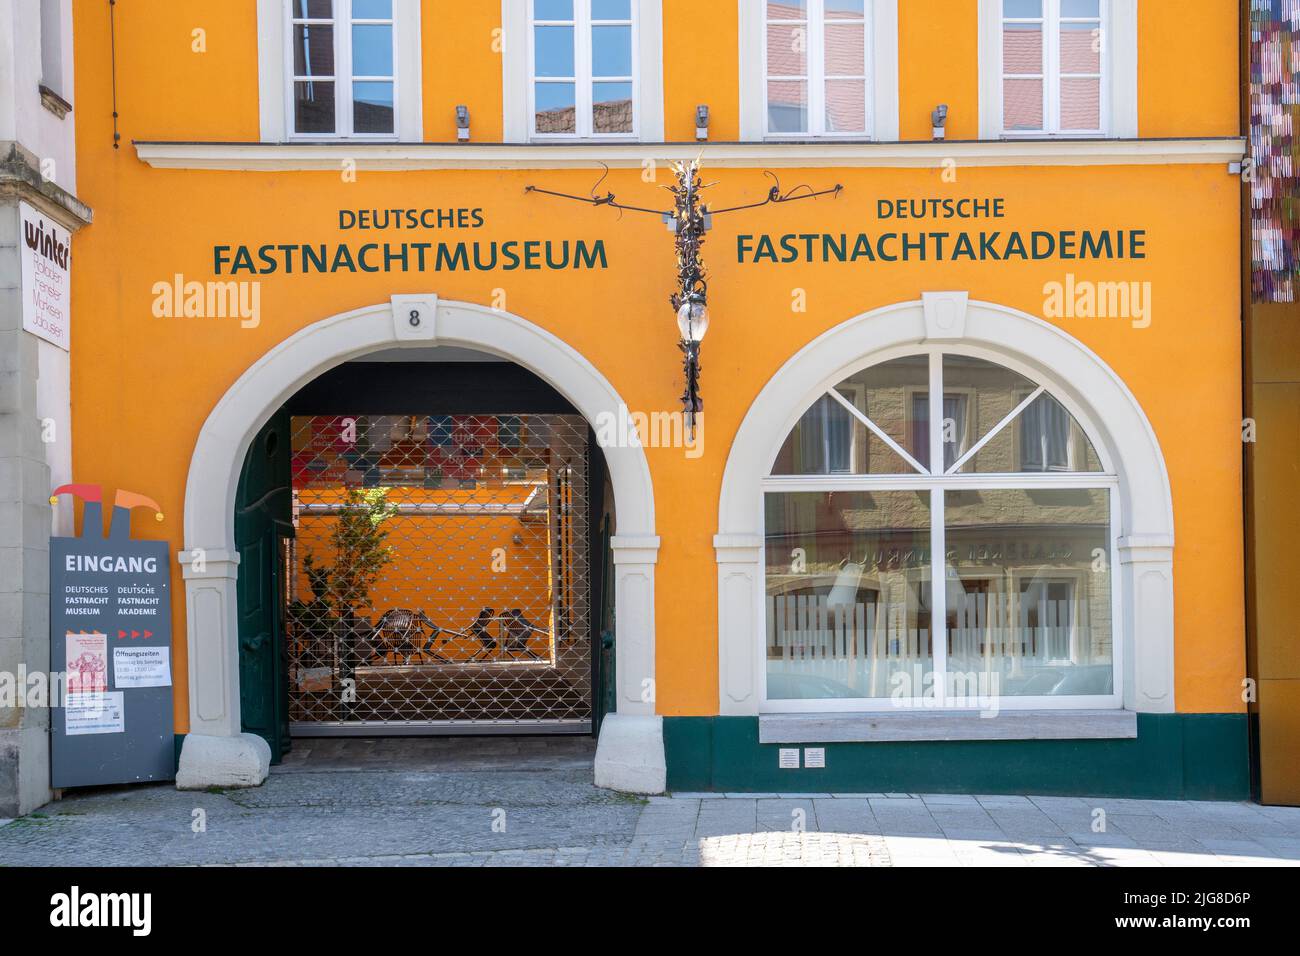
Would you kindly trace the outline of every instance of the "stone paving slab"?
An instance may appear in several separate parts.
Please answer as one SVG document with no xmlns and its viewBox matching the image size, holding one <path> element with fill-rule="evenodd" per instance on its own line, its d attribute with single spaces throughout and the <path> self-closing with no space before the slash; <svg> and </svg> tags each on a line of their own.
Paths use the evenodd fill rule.
<svg viewBox="0 0 1300 956">
<path fill-rule="evenodd" d="M 38 812 L 0 825 L 0 865 L 437 866 L 1300 866 L 1300 808 L 1260 807 L 1252 804 L 1033 796 L 917 794 L 737 794 L 685 793 L 641 799 L 594 788 L 589 740 L 548 741 L 532 749 L 524 741 L 479 741 L 460 748 L 442 741 L 368 748 L 362 741 L 296 743 L 293 762 L 275 768 L 266 785 L 257 789 L 182 793 L 166 785 L 77 790 Z"/>
</svg>

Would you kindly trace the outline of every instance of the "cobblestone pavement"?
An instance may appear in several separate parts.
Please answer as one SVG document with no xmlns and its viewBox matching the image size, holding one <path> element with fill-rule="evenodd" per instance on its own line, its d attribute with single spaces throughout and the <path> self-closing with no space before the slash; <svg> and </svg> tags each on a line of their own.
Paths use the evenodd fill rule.
<svg viewBox="0 0 1300 956">
<path fill-rule="evenodd" d="M 1268 808 L 1251 804 L 1044 797 L 882 794 L 828 795 L 687 794 L 641 799 L 595 789 L 591 783 L 592 744 L 588 739 L 541 740 L 301 740 L 263 788 L 182 794 L 167 784 L 77 791 L 29 816 L 0 825 L 0 865 L 224 864 L 229 865 L 844 865 L 871 866 L 937 865 L 1300 865 L 1300 808 Z"/>
</svg>

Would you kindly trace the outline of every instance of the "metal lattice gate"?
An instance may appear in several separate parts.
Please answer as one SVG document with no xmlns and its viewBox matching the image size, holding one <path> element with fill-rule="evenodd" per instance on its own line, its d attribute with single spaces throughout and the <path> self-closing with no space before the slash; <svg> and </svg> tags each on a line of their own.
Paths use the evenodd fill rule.
<svg viewBox="0 0 1300 956">
<path fill-rule="evenodd" d="M 285 542 L 285 604 L 291 728 L 295 734 L 553 731 L 588 731 L 592 720 L 587 423 L 580 415 L 519 415 L 486 416 L 301 416 L 292 418 L 294 538 Z"/>
</svg>

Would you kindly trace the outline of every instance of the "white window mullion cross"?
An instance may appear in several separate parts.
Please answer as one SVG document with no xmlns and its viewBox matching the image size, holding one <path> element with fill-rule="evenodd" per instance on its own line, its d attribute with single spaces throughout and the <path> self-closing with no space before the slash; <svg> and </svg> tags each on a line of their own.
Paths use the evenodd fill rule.
<svg viewBox="0 0 1300 956">
<path fill-rule="evenodd" d="M 872 3 L 866 0 L 861 21 L 849 17 L 827 20 L 826 0 L 807 0 L 802 19 L 775 18 L 764 15 L 763 26 L 764 69 L 763 73 L 764 127 L 768 135 L 779 136 L 803 135 L 820 136 L 843 134 L 862 136 L 868 133 L 872 114 L 871 91 L 871 51 L 873 42 Z M 828 119 L 828 86 L 831 81 L 841 84 L 852 82 L 861 85 L 863 101 L 863 128 L 848 130 L 832 129 Z M 803 84 L 806 115 L 799 129 L 771 129 L 771 87 L 774 83 Z M 862 31 L 863 60 L 852 73 L 831 72 L 828 62 L 828 28 L 844 32 L 856 26 Z M 803 67 L 800 73 L 777 73 L 767 56 L 771 52 L 770 33 L 773 26 L 790 28 L 790 43 L 803 46 Z"/>
<path fill-rule="evenodd" d="M 335 0 L 335 72 L 337 77 L 335 111 L 335 124 L 336 136 L 352 136 L 352 109 L 351 0 Z"/>
<path fill-rule="evenodd" d="M 594 130 L 592 73 L 593 69 L 593 54 L 591 12 L 591 0 L 574 0 L 575 26 L 574 32 L 575 52 L 575 130 L 579 137 L 590 137 Z"/>
<path fill-rule="evenodd" d="M 334 0 L 330 17 L 309 17 L 295 0 L 284 0 L 287 31 L 285 42 L 287 89 L 285 95 L 288 137 L 324 137 L 339 139 L 357 137 L 390 138 L 397 133 L 399 86 L 397 81 L 396 8 L 390 9 L 389 16 L 354 18 L 354 0 Z M 386 27 L 392 62 L 391 72 L 381 75 L 355 76 L 354 29 L 356 25 Z M 365 82 L 388 83 L 392 92 L 391 128 L 387 130 L 356 132 L 356 85 Z M 333 121 L 331 130 L 299 130 L 297 87 L 303 83 L 329 84 L 333 92 Z M 308 46 L 312 29 L 330 28 L 334 63 L 332 74 L 299 73 L 294 67 L 299 54 L 310 71 L 313 66 Z M 307 37 L 303 38 L 304 49 L 298 47 L 298 28 L 306 28 Z"/>
<path fill-rule="evenodd" d="M 637 0 L 631 0 L 627 7 L 628 17 L 616 19 L 596 19 L 592 0 L 573 0 L 569 9 L 571 19 L 537 18 L 538 6 L 534 0 L 528 0 L 528 101 L 530 105 L 529 129 L 531 136 L 542 138 L 630 138 L 636 136 L 639 128 L 639 57 L 636 8 Z M 631 106 L 630 129 L 604 131 L 597 129 L 595 86 L 607 83 L 625 84 L 630 90 Z M 566 27 L 572 34 L 572 75 L 542 75 L 538 37 L 543 30 Z M 612 27 L 626 29 L 628 40 L 628 73 L 596 75 L 596 31 Z M 538 128 L 538 118 L 544 108 L 538 101 L 538 90 L 553 85 L 571 85 L 574 116 L 571 129 L 547 130 Z"/>
</svg>

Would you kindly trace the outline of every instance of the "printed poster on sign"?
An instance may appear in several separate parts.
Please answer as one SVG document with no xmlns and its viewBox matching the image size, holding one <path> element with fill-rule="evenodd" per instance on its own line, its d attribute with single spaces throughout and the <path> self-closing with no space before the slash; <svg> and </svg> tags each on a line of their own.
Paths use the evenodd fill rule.
<svg viewBox="0 0 1300 956">
<path fill-rule="evenodd" d="M 171 686 L 170 659 L 170 647 L 116 647 L 114 651 L 114 688 L 119 689 L 161 687 Z"/>
<path fill-rule="evenodd" d="M 23 328 L 66 351 L 70 349 L 71 233 L 27 203 L 20 202 L 20 224 L 21 290 L 23 305 Z"/>
<path fill-rule="evenodd" d="M 107 634 L 99 632 L 79 632 L 67 631 L 65 647 L 67 690 L 68 694 L 86 694 L 106 691 L 108 686 Z"/>
<path fill-rule="evenodd" d="M 64 697 L 65 735 L 70 736 L 124 733 L 125 728 L 124 713 L 124 694 L 116 691 L 105 693 L 68 693 Z"/>
</svg>

